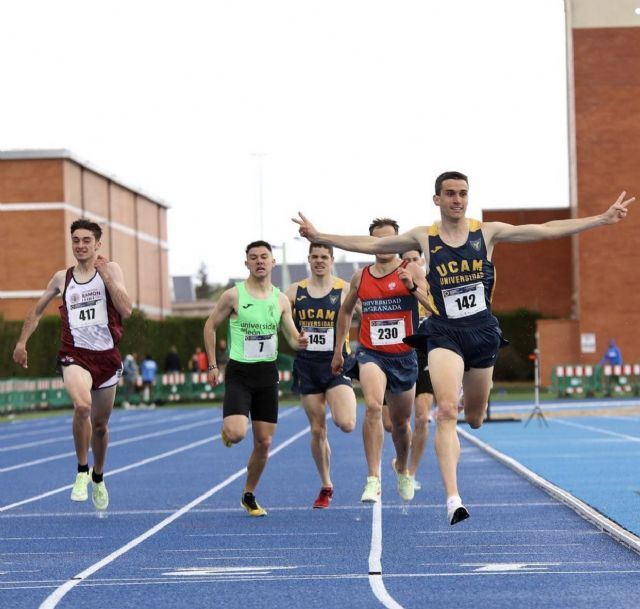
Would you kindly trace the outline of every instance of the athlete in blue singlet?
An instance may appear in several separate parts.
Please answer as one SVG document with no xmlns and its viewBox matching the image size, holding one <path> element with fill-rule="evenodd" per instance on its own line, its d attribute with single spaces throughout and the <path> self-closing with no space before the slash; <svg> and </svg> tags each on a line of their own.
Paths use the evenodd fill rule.
<svg viewBox="0 0 640 609">
<path fill-rule="evenodd" d="M 543 224 L 513 225 L 500 222 L 482 223 L 465 218 L 468 202 L 468 179 L 463 173 L 447 172 L 437 177 L 435 184 L 434 204 L 439 207 L 441 220 L 431 227 L 418 226 L 400 235 L 377 239 L 370 236 L 345 236 L 320 233 L 302 213 L 295 221 L 301 235 L 315 242 L 325 243 L 347 250 L 370 254 L 398 252 L 419 247 L 424 252 L 429 272 L 427 290 L 418 289 L 415 294 L 420 301 L 431 308 L 433 314 L 420 328 L 419 336 L 408 338 L 409 344 L 428 350 L 428 363 L 438 409 L 435 445 L 447 498 L 447 517 L 450 524 L 456 524 L 469 515 L 460 498 L 457 483 L 457 465 L 461 454 L 456 428 L 458 413 L 459 387 L 463 385 L 465 418 L 471 427 L 478 428 L 485 418 L 496 355 L 502 342 L 500 329 L 490 309 L 494 278 L 491 256 L 494 246 L 500 242 L 526 242 L 563 237 L 601 226 L 617 223 L 627 215 L 627 207 L 635 198 L 625 199 L 625 191 L 603 214 L 584 218 L 551 221 Z"/>
<path fill-rule="evenodd" d="M 321 479 L 320 493 L 313 504 L 313 508 L 328 508 L 333 496 L 333 485 L 330 474 L 331 451 L 327 435 L 325 403 L 329 404 L 334 424 L 344 432 L 354 431 L 356 420 L 356 401 L 351 379 L 344 375 L 332 375 L 331 362 L 334 350 L 338 315 L 348 284 L 332 274 L 334 260 L 332 247 L 313 243 L 309 247 L 308 261 L 311 273 L 307 279 L 291 284 L 286 293 L 292 305 L 294 322 L 299 331 L 304 331 L 309 341 L 308 348 L 297 352 L 294 364 L 294 388 L 302 394 L 302 402 L 311 426 L 311 452 Z M 347 339 L 342 346 L 345 354 L 350 350 Z"/>
</svg>

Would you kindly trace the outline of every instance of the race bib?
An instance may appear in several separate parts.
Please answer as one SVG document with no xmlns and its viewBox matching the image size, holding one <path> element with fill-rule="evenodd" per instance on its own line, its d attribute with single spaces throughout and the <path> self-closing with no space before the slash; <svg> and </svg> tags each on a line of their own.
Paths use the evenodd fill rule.
<svg viewBox="0 0 640 609">
<path fill-rule="evenodd" d="M 245 336 L 244 343 L 244 357 L 247 359 L 266 359 L 275 358 L 277 351 L 277 337 L 276 333 L 271 335 L 251 335 Z"/>
<path fill-rule="evenodd" d="M 405 319 L 385 319 L 383 320 L 371 320 L 370 325 L 370 336 L 372 345 L 377 346 L 401 344 L 406 335 L 405 330 Z"/>
<path fill-rule="evenodd" d="M 106 300 L 102 298 L 94 301 L 81 302 L 73 304 L 69 307 L 69 323 L 72 328 L 80 328 L 97 325 L 106 325 L 108 321 L 107 307 Z"/>
<path fill-rule="evenodd" d="M 447 289 L 443 289 L 442 293 L 448 318 L 461 318 L 473 315 L 487 309 L 483 284 L 479 282 L 473 284 Z"/>
<path fill-rule="evenodd" d="M 309 342 L 306 351 L 320 351 L 322 352 L 333 351 L 334 339 L 334 327 L 321 328 L 317 327 L 303 327 L 303 331 L 308 337 Z"/>
</svg>

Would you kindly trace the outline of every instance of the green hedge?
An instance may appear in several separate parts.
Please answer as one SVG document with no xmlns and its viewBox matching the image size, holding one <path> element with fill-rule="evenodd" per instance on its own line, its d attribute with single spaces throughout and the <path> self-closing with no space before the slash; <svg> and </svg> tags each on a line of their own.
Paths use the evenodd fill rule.
<svg viewBox="0 0 640 609">
<path fill-rule="evenodd" d="M 124 322 L 125 333 L 119 348 L 123 354 L 137 352 L 139 362 L 149 353 L 158 363 L 162 371 L 165 357 L 172 345 L 176 346 L 184 371 L 196 346 L 203 346 L 203 331 L 205 318 L 170 317 L 160 321 L 147 319 L 142 312 L 134 311 L 132 317 Z M 12 354 L 22 326 L 21 321 L 7 321 L 0 317 L 0 378 L 53 376 L 60 335 L 60 321 L 58 317 L 52 316 L 42 318 L 28 345 L 29 359 L 29 368 L 25 371 L 12 362 Z M 535 348 L 535 322 L 542 317 L 539 313 L 520 309 L 513 312 L 497 314 L 505 337 L 511 344 L 500 351 L 493 378 L 498 381 L 521 381 L 533 379 L 533 364 L 528 358 Z M 284 337 L 280 336 L 280 351 L 291 355 L 292 351 Z M 218 329 L 218 337 L 227 338 L 227 324 Z"/>
</svg>

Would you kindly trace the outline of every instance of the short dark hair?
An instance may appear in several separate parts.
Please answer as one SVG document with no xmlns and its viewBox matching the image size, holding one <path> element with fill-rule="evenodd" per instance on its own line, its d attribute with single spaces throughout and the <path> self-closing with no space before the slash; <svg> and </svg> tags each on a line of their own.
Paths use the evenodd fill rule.
<svg viewBox="0 0 640 609">
<path fill-rule="evenodd" d="M 272 252 L 272 248 L 271 244 L 263 240 L 258 240 L 250 243 L 246 246 L 245 253 L 248 254 L 249 250 L 253 248 L 260 247 L 265 247 L 271 252 Z"/>
<path fill-rule="evenodd" d="M 423 252 L 421 248 L 419 247 L 414 247 L 416 248 L 411 248 L 402 252 L 398 253 L 401 258 L 409 251 L 417 251 L 421 257 L 423 253 Z"/>
<path fill-rule="evenodd" d="M 454 171 L 449 171 L 441 174 L 436 178 L 435 185 L 435 194 L 440 195 L 442 185 L 445 180 L 464 180 L 468 187 L 469 182 L 468 177 L 464 174 L 460 172 Z"/>
<path fill-rule="evenodd" d="M 399 232 L 399 227 L 398 223 L 394 220 L 389 218 L 375 218 L 372 222 L 369 227 L 369 235 L 373 235 L 373 229 L 380 228 L 386 226 L 390 226 L 394 228 L 395 233 L 398 234 Z"/>
<path fill-rule="evenodd" d="M 331 257 L 334 257 L 333 246 L 316 242 L 311 242 L 309 246 L 309 250 L 308 253 L 311 254 L 312 249 L 315 248 L 322 248 L 327 249 Z"/>
<path fill-rule="evenodd" d="M 102 230 L 100 226 L 96 223 L 84 218 L 82 218 L 73 222 L 70 226 L 70 232 L 72 236 L 77 229 L 82 229 L 88 230 L 93 233 L 96 241 L 100 241 L 102 234 Z"/>
</svg>

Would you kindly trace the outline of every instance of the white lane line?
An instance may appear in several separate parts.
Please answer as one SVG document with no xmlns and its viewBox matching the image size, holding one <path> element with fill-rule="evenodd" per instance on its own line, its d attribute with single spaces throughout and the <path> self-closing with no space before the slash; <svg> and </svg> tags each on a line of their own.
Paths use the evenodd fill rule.
<svg viewBox="0 0 640 609">
<path fill-rule="evenodd" d="M 210 489 L 153 527 L 78 574 L 59 587 L 42 602 L 39 609 L 53 609 L 69 591 L 92 575 L 144 541 L 154 535 L 204 501 L 246 473 L 246 466 L 219 484 Z M 272 457 L 310 431 L 310 426 L 298 432 L 269 452 L 269 457 Z"/>
<path fill-rule="evenodd" d="M 211 442 L 220 439 L 220 434 L 176 448 L 145 459 L 120 468 L 110 471 L 106 477 L 109 477 L 156 461 L 200 446 Z M 13 508 L 40 500 L 72 488 L 73 484 L 69 484 L 35 496 L 18 501 L 8 505 L 0 506 L 0 513 L 4 512 Z M 77 513 L 75 517 L 80 516 Z"/>
<path fill-rule="evenodd" d="M 161 425 L 165 423 L 196 418 L 202 418 L 192 414 L 187 416 L 175 416 L 151 419 L 144 421 L 128 424 L 115 424 L 109 426 L 109 433 L 117 433 L 143 427 L 149 427 L 155 425 Z M 53 438 L 34 440 L 30 442 L 11 446 L 0 447 L 0 452 L 7 452 L 19 450 L 61 442 L 67 442 L 69 438 L 68 425 L 63 429 L 55 430 L 58 435 Z"/>
<path fill-rule="evenodd" d="M 393 599 L 386 589 L 382 577 L 382 565 L 381 561 L 382 551 L 382 496 L 380 496 L 377 502 L 373 505 L 372 512 L 372 527 L 371 542 L 368 565 L 369 569 L 368 577 L 370 586 L 375 596 L 382 605 L 388 609 L 403 609 L 403 607 Z"/>
<path fill-rule="evenodd" d="M 599 428 L 598 427 L 557 419 L 556 422 L 563 425 L 596 432 L 601 434 L 623 439 L 628 441 L 635 442 L 640 442 L 640 437 L 636 436 L 633 436 Z"/>
<path fill-rule="evenodd" d="M 625 529 L 570 493 L 543 478 L 511 457 L 502 453 L 463 429 L 457 428 L 458 434 L 465 438 L 523 477 L 575 511 L 583 518 L 611 536 L 617 541 L 640 554 L 640 537 Z"/>
<path fill-rule="evenodd" d="M 171 428 L 171 429 L 141 435 L 109 443 L 109 449 L 116 447 L 143 440 L 164 436 L 215 423 L 220 421 L 221 417 L 217 418 L 198 422 Z M 70 456 L 76 456 L 74 451 L 47 457 L 32 461 L 5 467 L 0 469 L 0 473 L 4 473 L 37 465 L 44 463 L 69 457 Z"/>
<path fill-rule="evenodd" d="M 203 416 L 202 411 L 195 413 L 157 417 L 152 417 L 148 414 L 148 418 L 124 419 L 122 417 L 112 416 L 110 423 L 110 432 L 116 432 L 178 420 L 186 420 L 196 418 Z M 72 418 L 68 418 L 60 428 L 50 429 L 42 429 L 4 435 L 0 434 L 0 440 L 15 438 L 23 439 L 29 436 L 40 435 L 55 433 L 61 435 L 55 438 L 36 441 L 24 446 L 30 446 L 64 440 L 68 440 L 68 432 L 69 428 L 72 423 Z M 15 447 L 8 447 L 0 448 L 0 452 L 4 452 L 8 450 L 15 450 Z"/>
</svg>

